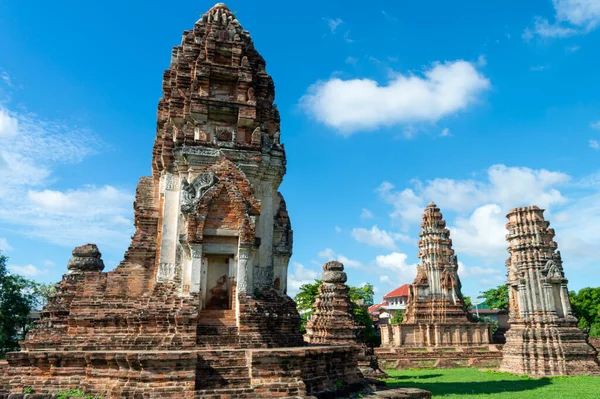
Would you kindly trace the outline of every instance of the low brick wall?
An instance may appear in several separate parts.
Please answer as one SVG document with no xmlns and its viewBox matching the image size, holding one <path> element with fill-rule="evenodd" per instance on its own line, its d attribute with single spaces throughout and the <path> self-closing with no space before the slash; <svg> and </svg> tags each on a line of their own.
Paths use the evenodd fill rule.
<svg viewBox="0 0 600 399">
<path fill-rule="evenodd" d="M 499 366 L 502 356 L 501 345 L 485 345 L 487 346 L 473 347 L 437 348 L 377 348 L 376 352 L 381 369 L 387 369 L 428 368 L 446 368 L 469 367 L 495 368 Z"/>
<path fill-rule="evenodd" d="M 24 388 L 30 388 L 37 394 L 49 394 L 69 388 L 79 388 L 88 394 L 102 394 L 105 399 L 143 397 L 178 398 L 213 398 L 236 393 L 235 399 L 263 399 L 270 396 L 303 398 L 314 397 L 321 399 L 333 398 L 350 390 L 355 390 L 366 384 L 357 367 L 359 348 L 333 346 L 266 349 L 186 351 L 44 352 L 16 352 L 8 354 L 11 367 L 7 373 L 5 391 L 22 392 Z"/>
<path fill-rule="evenodd" d="M 287 392 L 291 396 L 296 392 L 301 395 L 311 395 L 321 398 L 329 397 L 338 390 L 340 386 L 350 387 L 364 382 L 359 372 L 357 366 L 358 347 L 310 347 L 299 349 L 265 351 L 267 350 L 250 351 L 251 373 L 251 386 L 258 391 L 267 390 L 274 385 L 280 385 L 288 387 L 294 387 L 293 391 Z"/>
</svg>

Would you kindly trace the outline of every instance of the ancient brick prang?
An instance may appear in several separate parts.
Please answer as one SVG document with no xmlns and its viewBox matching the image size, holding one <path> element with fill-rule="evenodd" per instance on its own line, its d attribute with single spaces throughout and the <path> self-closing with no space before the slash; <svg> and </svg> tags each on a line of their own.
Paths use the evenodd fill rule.
<svg viewBox="0 0 600 399">
<path fill-rule="evenodd" d="M 358 335 L 361 329 L 354 320 L 351 310 L 351 303 L 349 295 L 349 287 L 345 284 L 347 277 L 343 265 L 339 262 L 334 261 L 326 263 L 323 267 L 322 283 L 319 287 L 319 295 L 315 298 L 314 313 L 306 325 L 305 341 L 312 344 L 359 344 Z"/>
<path fill-rule="evenodd" d="M 536 206 L 514 208 L 508 215 L 507 236 L 510 256 L 507 261 L 508 277 L 510 328 L 506 334 L 501 370 L 522 374 L 541 376 L 554 375 L 600 374 L 596 350 L 587 342 L 587 335 L 577 327 L 577 320 L 573 315 L 568 295 L 567 282 L 564 273 L 561 256 L 554 238 L 555 233 L 543 216 L 543 210 Z"/>
<path fill-rule="evenodd" d="M 152 161 L 152 176 L 139 179 L 134 205 L 135 234 L 122 262 L 112 271 L 104 273 L 98 248 L 92 245 L 76 248 L 67 273 L 21 346 L 22 351 L 7 354 L 8 366 L 0 365 L 0 389 L 19 393 L 26 386 L 42 394 L 75 387 L 108 398 L 153 398 L 240 399 L 332 397 L 342 388 L 365 384 L 358 369 L 357 347 L 306 347 L 299 331 L 300 319 L 295 304 L 286 292 L 288 264 L 292 252 L 293 232 L 285 201 L 278 189 L 286 170 L 286 156 L 280 140 L 279 115 L 274 104 L 274 85 L 248 34 L 224 4 L 217 4 L 195 23 L 193 30 L 184 32 L 182 43 L 173 50 L 171 64 L 163 78 L 163 98 L 159 101 L 157 128 Z"/>
<path fill-rule="evenodd" d="M 439 208 L 432 202 L 427 205 L 422 218 L 419 246 L 420 263 L 417 267 L 417 275 L 414 282 L 409 287 L 409 296 L 403 321 L 400 325 L 387 325 L 381 329 L 383 346 L 422 346 L 459 345 L 486 345 L 490 343 L 490 329 L 488 324 L 470 322 L 461 291 L 461 285 L 458 273 L 458 261 L 453 249 L 449 231 Z"/>
</svg>

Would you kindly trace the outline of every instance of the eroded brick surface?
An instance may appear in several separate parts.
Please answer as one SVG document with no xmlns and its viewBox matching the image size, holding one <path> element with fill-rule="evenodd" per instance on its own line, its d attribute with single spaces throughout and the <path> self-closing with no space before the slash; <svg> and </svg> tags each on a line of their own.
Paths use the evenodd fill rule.
<svg viewBox="0 0 600 399">
<path fill-rule="evenodd" d="M 600 374 L 596 350 L 588 343 L 586 334 L 577 327 L 577 319 L 573 316 L 561 256 L 554 238 L 555 233 L 543 216 L 543 210 L 534 206 L 513 209 L 507 216 L 508 220 L 507 226 L 510 258 L 506 262 L 508 273 L 509 305 L 510 328 L 506 334 L 501 370 L 515 373 L 540 376 L 555 375 Z"/>
<path fill-rule="evenodd" d="M 299 328 L 300 319 L 294 302 L 286 293 L 288 264 L 292 252 L 293 234 L 284 198 L 277 190 L 286 171 L 285 150 L 281 143 L 279 114 L 274 102 L 274 84 L 249 35 L 225 5 L 217 4 L 197 21 L 193 29 L 184 32 L 181 45 L 174 47 L 170 66 L 163 76 L 163 97 L 159 102 L 156 138 L 153 147 L 152 176 L 139 179 L 134 205 L 135 234 L 122 262 L 113 271 L 103 272 L 100 250 L 91 244 L 75 249 L 69 268 L 35 325 L 21 344 L 22 351 L 7 354 L 7 364 L 0 363 L 0 385 L 7 390 L 20 393 L 26 386 L 41 394 L 79 387 L 89 394 L 101 393 L 105 398 L 171 398 L 238 399 L 334 397 L 340 386 L 365 386 L 358 368 L 356 347 L 305 347 Z"/>
<path fill-rule="evenodd" d="M 402 347 L 406 346 L 419 347 L 486 345 L 490 343 L 490 329 L 488 324 L 470 322 L 461 291 L 461 284 L 458 274 L 458 261 L 453 249 L 449 230 L 440 210 L 434 203 L 429 203 L 422 217 L 419 245 L 419 254 L 420 262 L 415 280 L 409 287 L 409 296 L 403 321 L 400 325 L 381 325 L 382 346 Z"/>
</svg>

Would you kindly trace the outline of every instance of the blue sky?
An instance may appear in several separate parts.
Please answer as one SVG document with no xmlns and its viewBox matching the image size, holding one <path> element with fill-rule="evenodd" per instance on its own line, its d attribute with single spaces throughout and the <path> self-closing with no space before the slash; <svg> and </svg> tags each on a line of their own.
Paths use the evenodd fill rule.
<svg viewBox="0 0 600 399">
<path fill-rule="evenodd" d="M 292 295 L 300 284 L 319 277 L 323 263 L 334 258 L 345 262 L 351 284 L 373 283 L 379 296 L 414 278 L 420 216 L 428 201 L 436 201 L 446 217 L 459 261 L 464 294 L 473 296 L 504 281 L 506 252 L 504 237 L 505 214 L 511 207 L 536 204 L 544 208 L 557 236 L 571 290 L 600 283 L 600 77 L 600 0 L 472 1 L 381 1 L 369 3 L 356 1 L 294 2 L 245 0 L 228 2 L 264 58 L 276 85 L 276 99 L 282 118 L 282 138 L 288 154 L 288 171 L 281 189 L 287 200 L 295 236 L 289 288 Z M 88 2 L 64 0 L 57 4 L 40 1 L 0 1 L 0 246 L 10 258 L 10 269 L 43 282 L 58 282 L 75 245 L 97 242 L 109 271 L 119 263 L 132 235 L 132 199 L 139 176 L 149 175 L 162 73 L 168 67 L 171 49 L 213 2 L 104 1 L 101 6 Z"/>
</svg>

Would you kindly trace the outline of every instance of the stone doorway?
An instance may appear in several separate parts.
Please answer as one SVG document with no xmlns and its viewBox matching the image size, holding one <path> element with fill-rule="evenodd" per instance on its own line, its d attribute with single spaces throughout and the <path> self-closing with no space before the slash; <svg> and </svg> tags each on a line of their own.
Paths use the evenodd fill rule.
<svg viewBox="0 0 600 399">
<path fill-rule="evenodd" d="M 206 266 L 207 270 L 206 277 L 206 284 L 205 309 L 214 310 L 232 310 L 232 304 L 233 260 L 233 256 L 226 256 L 208 255 L 206 258 Z"/>
</svg>

